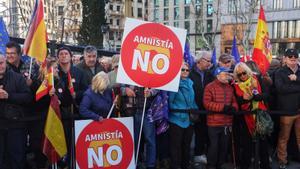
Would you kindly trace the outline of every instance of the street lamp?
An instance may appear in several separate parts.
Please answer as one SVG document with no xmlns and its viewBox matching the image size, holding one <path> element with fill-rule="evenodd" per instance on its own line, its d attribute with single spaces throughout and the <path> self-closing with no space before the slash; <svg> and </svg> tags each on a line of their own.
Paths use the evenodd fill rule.
<svg viewBox="0 0 300 169">
<path fill-rule="evenodd" d="M 104 40 L 103 45 L 105 48 L 106 49 L 110 49 L 110 45 L 108 37 L 108 35 L 110 28 L 108 23 L 105 23 L 101 25 L 101 31 L 104 37 Z"/>
</svg>

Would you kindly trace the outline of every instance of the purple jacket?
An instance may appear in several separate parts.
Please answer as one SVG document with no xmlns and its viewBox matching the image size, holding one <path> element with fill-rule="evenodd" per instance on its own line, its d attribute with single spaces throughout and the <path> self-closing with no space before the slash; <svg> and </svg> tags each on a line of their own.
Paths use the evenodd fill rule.
<svg viewBox="0 0 300 169">
<path fill-rule="evenodd" d="M 112 95 L 112 91 L 111 89 L 107 89 L 102 93 L 104 94 L 96 93 L 89 87 L 84 94 L 83 98 L 80 105 L 79 111 L 82 116 L 86 118 L 89 118 L 94 120 L 98 120 L 101 115 L 104 119 L 107 116 L 112 105 L 113 101 Z"/>
</svg>

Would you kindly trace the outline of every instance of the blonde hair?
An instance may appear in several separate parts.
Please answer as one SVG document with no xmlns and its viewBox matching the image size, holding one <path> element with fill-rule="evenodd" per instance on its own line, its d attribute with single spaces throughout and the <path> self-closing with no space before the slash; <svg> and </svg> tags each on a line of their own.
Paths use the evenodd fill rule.
<svg viewBox="0 0 300 169">
<path fill-rule="evenodd" d="M 109 81 L 108 75 L 104 72 L 102 71 L 98 73 L 93 77 L 91 86 L 92 90 L 96 93 L 100 93 L 102 94 L 107 88 L 110 82 Z"/>
<path fill-rule="evenodd" d="M 234 77 L 237 82 L 240 82 L 240 80 L 237 74 L 237 70 L 239 69 L 243 69 L 247 74 L 249 77 L 253 76 L 253 72 L 252 71 L 245 63 L 241 62 L 239 63 L 235 66 L 234 73 Z"/>
</svg>

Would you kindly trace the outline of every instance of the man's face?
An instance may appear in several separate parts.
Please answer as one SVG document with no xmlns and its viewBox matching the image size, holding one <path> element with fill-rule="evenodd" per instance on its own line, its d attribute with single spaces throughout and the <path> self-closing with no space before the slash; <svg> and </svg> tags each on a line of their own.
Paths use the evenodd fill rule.
<svg viewBox="0 0 300 169">
<path fill-rule="evenodd" d="M 6 70 L 6 58 L 0 56 L 0 75 L 4 75 L 4 74 Z"/>
<path fill-rule="evenodd" d="M 220 67 L 231 68 L 232 64 L 232 60 L 228 59 L 228 60 L 223 61 L 225 62 L 219 62 L 219 65 Z"/>
<path fill-rule="evenodd" d="M 293 66 L 297 65 L 298 61 L 298 56 L 286 56 L 285 58 L 285 62 L 287 66 Z"/>
<path fill-rule="evenodd" d="M 84 58 L 84 60 L 87 66 L 90 67 L 95 67 L 97 60 L 96 52 L 92 52 L 90 53 L 85 53 Z"/>
<path fill-rule="evenodd" d="M 59 63 L 62 64 L 67 64 L 71 62 L 71 56 L 68 50 L 61 50 L 58 55 Z"/>
<path fill-rule="evenodd" d="M 217 79 L 222 83 L 228 83 L 229 81 L 230 76 L 228 72 L 222 72 L 217 75 Z"/>
<path fill-rule="evenodd" d="M 14 47 L 10 48 L 6 48 L 6 53 L 7 61 L 11 64 L 15 64 L 19 62 L 20 61 L 20 57 L 17 52 L 17 49 Z"/>
<path fill-rule="evenodd" d="M 204 57 L 206 56 L 203 57 L 197 61 L 197 65 L 198 69 L 203 70 L 207 70 L 211 65 L 211 58 L 209 57 Z"/>
</svg>

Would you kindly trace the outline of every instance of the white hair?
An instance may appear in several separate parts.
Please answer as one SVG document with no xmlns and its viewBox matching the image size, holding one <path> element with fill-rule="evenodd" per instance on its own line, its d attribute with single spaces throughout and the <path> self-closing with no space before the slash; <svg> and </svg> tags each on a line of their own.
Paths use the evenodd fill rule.
<svg viewBox="0 0 300 169">
<path fill-rule="evenodd" d="M 195 57 L 195 61 L 199 61 L 201 59 L 206 56 L 211 57 L 211 52 L 207 51 L 197 51 Z"/>
</svg>

